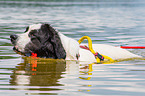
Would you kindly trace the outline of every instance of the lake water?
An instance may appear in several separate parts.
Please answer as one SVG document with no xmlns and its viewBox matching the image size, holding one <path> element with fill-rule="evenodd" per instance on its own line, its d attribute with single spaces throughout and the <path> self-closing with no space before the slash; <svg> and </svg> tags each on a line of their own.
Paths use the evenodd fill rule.
<svg viewBox="0 0 145 96">
<path fill-rule="evenodd" d="M 145 45 L 145 1 L 143 0 L 68 0 L 70 1 L 64 0 L 0 0 L 0 96 L 39 96 L 54 95 L 61 96 L 145 96 L 145 60 L 134 60 L 118 62 L 110 64 L 90 64 L 86 63 L 82 64 L 72 61 L 48 60 L 43 59 L 41 60 L 36 60 L 32 58 L 23 57 L 13 52 L 9 37 L 12 34 L 19 34 L 24 32 L 27 26 L 36 23 L 49 23 L 59 31 L 68 36 L 77 40 L 85 35 L 90 36 L 93 41 L 93 43 L 108 44 L 116 46 L 125 45 Z M 145 56 L 145 49 L 132 49 L 131 52 L 144 56 Z"/>
</svg>

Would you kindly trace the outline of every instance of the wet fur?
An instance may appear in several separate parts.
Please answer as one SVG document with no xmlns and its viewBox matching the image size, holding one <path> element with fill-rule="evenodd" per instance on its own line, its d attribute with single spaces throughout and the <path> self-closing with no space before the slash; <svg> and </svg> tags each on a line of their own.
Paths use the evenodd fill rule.
<svg viewBox="0 0 145 96">
<path fill-rule="evenodd" d="M 23 33 L 28 35 L 28 38 L 25 38 L 26 39 L 22 41 L 24 41 L 28 39 L 30 39 L 30 41 L 26 43 L 27 44 L 22 46 L 26 46 L 25 47 L 21 49 L 23 50 L 22 53 L 26 55 L 26 56 L 31 54 L 32 53 L 36 53 L 38 57 L 48 58 L 59 59 L 65 59 L 66 57 L 66 53 L 64 49 L 59 36 L 57 31 L 48 24 L 42 24 L 40 29 L 36 29 L 29 31 L 29 28 L 26 29 L 26 33 Z M 19 46 L 19 45 L 21 45 L 16 43 L 20 41 L 20 37 L 22 39 L 25 39 L 20 36 L 18 36 L 18 40 L 15 41 L 14 46 L 17 46 L 20 51 Z"/>
</svg>

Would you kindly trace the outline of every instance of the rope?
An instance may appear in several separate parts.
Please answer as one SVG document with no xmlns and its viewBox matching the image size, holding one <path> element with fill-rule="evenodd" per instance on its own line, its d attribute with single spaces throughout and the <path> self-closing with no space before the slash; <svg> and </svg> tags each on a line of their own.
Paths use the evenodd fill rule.
<svg viewBox="0 0 145 96">
<path fill-rule="evenodd" d="M 87 36 L 83 36 L 82 38 L 80 38 L 78 42 L 80 45 L 82 41 L 86 39 L 88 40 L 88 46 L 90 51 L 92 52 L 93 54 L 96 54 L 96 52 L 93 50 L 93 48 L 92 48 L 92 41 L 91 38 Z M 104 57 L 104 59 L 108 59 L 109 60 L 109 62 L 114 62 L 114 60 L 111 58 L 105 55 L 100 54 Z M 96 58 L 97 63 L 100 63 L 102 61 L 98 57 Z M 97 52 L 97 53 L 99 53 Z"/>
</svg>

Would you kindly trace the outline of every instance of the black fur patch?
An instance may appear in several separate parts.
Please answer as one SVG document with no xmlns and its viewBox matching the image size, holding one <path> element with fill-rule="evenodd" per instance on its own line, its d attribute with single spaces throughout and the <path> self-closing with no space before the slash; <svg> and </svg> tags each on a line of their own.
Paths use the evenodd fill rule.
<svg viewBox="0 0 145 96">
<path fill-rule="evenodd" d="M 31 42 L 26 45 L 25 48 L 25 54 L 32 53 L 36 53 L 38 57 L 50 58 L 57 59 L 65 59 L 66 57 L 66 53 L 62 45 L 61 40 L 59 36 L 57 31 L 48 24 L 42 24 L 40 29 L 36 30 L 31 30 L 33 31 L 29 32 L 29 37 L 31 38 Z"/>
</svg>

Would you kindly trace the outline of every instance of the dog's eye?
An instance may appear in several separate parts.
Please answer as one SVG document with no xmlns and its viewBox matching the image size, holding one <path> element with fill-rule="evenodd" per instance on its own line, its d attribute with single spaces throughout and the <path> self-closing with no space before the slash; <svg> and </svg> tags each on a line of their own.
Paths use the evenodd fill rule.
<svg viewBox="0 0 145 96">
<path fill-rule="evenodd" d="M 29 37 L 35 36 L 37 32 L 36 30 L 32 30 L 29 34 Z"/>
<path fill-rule="evenodd" d="M 29 36 L 35 36 L 35 34 L 33 33 L 29 33 Z"/>
</svg>

